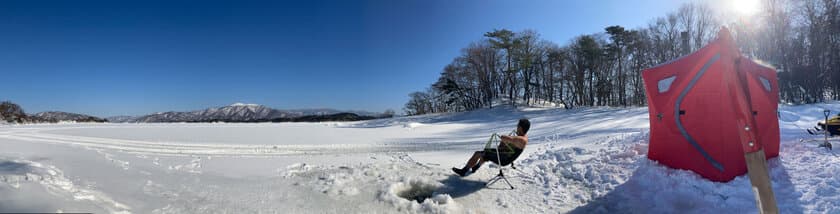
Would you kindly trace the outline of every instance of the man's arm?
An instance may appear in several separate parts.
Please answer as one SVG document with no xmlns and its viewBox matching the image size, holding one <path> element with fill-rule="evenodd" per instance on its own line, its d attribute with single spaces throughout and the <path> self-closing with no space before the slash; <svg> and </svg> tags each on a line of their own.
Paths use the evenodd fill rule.
<svg viewBox="0 0 840 214">
<path fill-rule="evenodd" d="M 501 142 L 510 144 L 517 148 L 521 149 L 525 149 L 524 148 L 528 141 L 526 137 L 520 136 L 510 136 L 502 135 L 501 138 Z"/>
</svg>

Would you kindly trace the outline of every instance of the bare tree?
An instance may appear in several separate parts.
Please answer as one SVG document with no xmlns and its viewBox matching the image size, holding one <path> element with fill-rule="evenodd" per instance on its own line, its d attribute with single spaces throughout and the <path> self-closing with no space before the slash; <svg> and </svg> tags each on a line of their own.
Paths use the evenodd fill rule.
<svg viewBox="0 0 840 214">
<path fill-rule="evenodd" d="M 605 27 L 605 32 L 580 35 L 563 46 L 541 39 L 535 30 L 515 32 L 506 29 L 494 30 L 484 34 L 485 39 L 471 43 L 443 69 L 438 80 L 427 91 L 411 93 L 404 109 L 408 115 L 455 111 L 464 111 L 491 106 L 497 98 L 505 97 L 513 105 L 519 98 L 527 104 L 540 99 L 543 103 L 559 101 L 567 106 L 622 105 L 645 105 L 646 101 L 641 73 L 643 69 L 672 60 L 690 51 L 696 51 L 712 40 L 721 23 L 726 23 L 742 52 L 751 58 L 765 61 L 778 69 L 780 96 L 784 102 L 805 103 L 822 101 L 826 99 L 840 99 L 840 12 L 840 0 L 762 0 L 763 11 L 747 19 L 721 16 L 704 3 L 685 4 L 677 10 L 653 20 L 645 27 L 632 29 L 616 26 Z M 682 32 L 687 34 L 690 44 L 686 47 L 680 47 Z"/>
</svg>

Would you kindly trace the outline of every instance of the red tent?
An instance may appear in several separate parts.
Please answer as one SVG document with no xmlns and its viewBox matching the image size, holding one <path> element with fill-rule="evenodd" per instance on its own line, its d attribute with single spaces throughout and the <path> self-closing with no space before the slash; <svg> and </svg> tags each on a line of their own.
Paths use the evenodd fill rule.
<svg viewBox="0 0 840 214">
<path fill-rule="evenodd" d="M 651 133 L 648 158 L 673 168 L 691 170 L 710 180 L 724 182 L 747 172 L 744 153 L 764 149 L 767 159 L 778 156 L 779 148 L 779 126 L 777 118 L 778 88 L 777 79 L 775 70 L 758 64 L 740 54 L 728 31 L 724 28 L 718 33 L 718 38 L 698 51 L 683 57 L 642 71 L 649 108 Z"/>
</svg>

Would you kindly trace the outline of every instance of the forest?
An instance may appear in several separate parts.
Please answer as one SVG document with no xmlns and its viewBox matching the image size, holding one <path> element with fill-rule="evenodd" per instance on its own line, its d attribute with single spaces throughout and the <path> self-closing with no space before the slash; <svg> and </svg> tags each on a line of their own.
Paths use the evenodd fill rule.
<svg viewBox="0 0 840 214">
<path fill-rule="evenodd" d="M 821 102 L 840 99 L 840 0 L 761 0 L 761 9 L 748 17 L 734 15 L 719 11 L 704 3 L 688 3 L 671 12 L 650 21 L 646 26 L 631 28 L 620 26 L 606 26 L 602 32 L 581 35 L 562 43 L 543 39 L 536 30 L 513 31 L 508 29 L 492 29 L 482 35 L 477 35 L 478 40 L 466 45 L 450 63 L 443 67 L 438 80 L 425 90 L 410 93 L 404 110 L 407 115 L 464 111 L 501 105 L 557 103 L 569 108 L 580 106 L 645 106 L 646 102 L 641 74 L 642 70 L 678 58 L 702 47 L 714 38 L 721 27 L 727 27 L 740 47 L 742 54 L 777 70 L 779 79 L 781 102 L 796 104 Z"/>
</svg>

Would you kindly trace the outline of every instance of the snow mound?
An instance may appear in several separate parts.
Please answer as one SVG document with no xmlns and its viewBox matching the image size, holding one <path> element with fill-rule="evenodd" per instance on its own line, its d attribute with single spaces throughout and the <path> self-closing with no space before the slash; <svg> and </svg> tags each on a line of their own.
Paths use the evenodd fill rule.
<svg viewBox="0 0 840 214">
<path fill-rule="evenodd" d="M 286 178 L 294 176 L 300 173 L 304 173 L 307 172 L 313 168 L 311 166 L 304 163 L 294 163 L 287 166 L 285 171 L 281 171 L 283 174 L 284 172 L 283 177 L 287 177 Z"/>
<path fill-rule="evenodd" d="M 130 213 L 131 208 L 123 203 L 118 202 L 101 192 L 76 184 L 65 176 L 63 172 L 54 166 L 26 160 L 6 160 L 0 157 L 0 191 L 5 185 L 26 194 L 38 194 L 31 192 L 32 188 L 23 188 L 28 185 L 35 184 L 42 186 L 49 194 L 68 200 L 79 202 L 85 202 L 111 213 Z M 2 190 L 0 195 L 4 195 Z"/>
<path fill-rule="evenodd" d="M 560 142 L 547 145 L 520 162 L 523 169 L 530 175 L 527 179 L 536 184 L 545 197 L 555 199 L 558 206 L 584 205 L 596 198 L 609 193 L 630 178 L 639 160 L 646 159 L 648 131 L 632 133 L 621 134 L 594 140 L 603 146 L 580 145 L 570 146 Z"/>
<path fill-rule="evenodd" d="M 348 167 L 340 167 L 339 169 L 345 172 L 340 172 L 323 175 L 319 176 L 316 184 L 320 187 L 319 191 L 326 194 L 331 195 L 338 195 L 351 196 L 359 194 L 359 189 L 355 187 L 352 183 L 357 177 L 355 174 L 353 169 Z"/>
<path fill-rule="evenodd" d="M 383 201 L 391 204 L 396 207 L 398 212 L 419 213 L 455 213 L 461 210 L 459 206 L 450 195 L 437 192 L 445 186 L 437 181 L 429 180 L 424 178 L 408 177 L 404 177 L 402 181 L 391 184 L 388 188 L 380 193 L 379 199 Z"/>
</svg>

